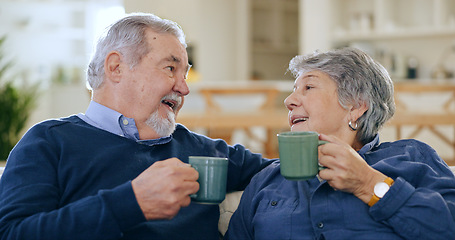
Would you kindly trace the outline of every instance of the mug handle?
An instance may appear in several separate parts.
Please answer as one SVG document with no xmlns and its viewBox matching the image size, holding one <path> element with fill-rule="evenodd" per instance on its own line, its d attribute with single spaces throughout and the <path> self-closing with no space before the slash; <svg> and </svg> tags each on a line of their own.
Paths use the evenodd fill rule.
<svg viewBox="0 0 455 240">
<path fill-rule="evenodd" d="M 197 198 L 197 193 L 192 194 L 188 195 L 191 196 L 189 197 L 194 199 Z M 195 167 L 189 163 L 188 164 L 189 166 L 195 169 Z"/>
<path fill-rule="evenodd" d="M 318 146 L 328 143 L 330 143 L 328 141 L 320 140 L 318 140 Z M 319 171 L 327 168 L 327 167 L 320 165 L 319 166 Z"/>
</svg>

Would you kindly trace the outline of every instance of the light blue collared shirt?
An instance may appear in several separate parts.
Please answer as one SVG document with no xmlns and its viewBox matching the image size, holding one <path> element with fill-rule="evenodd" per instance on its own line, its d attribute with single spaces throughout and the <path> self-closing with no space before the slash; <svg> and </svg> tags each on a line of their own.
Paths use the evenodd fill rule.
<svg viewBox="0 0 455 240">
<path fill-rule="evenodd" d="M 87 109 L 85 114 L 79 113 L 77 116 L 87 123 L 93 126 L 104 130 L 109 132 L 138 142 L 144 144 L 148 145 L 163 144 L 168 142 L 172 139 L 170 136 L 164 137 L 158 139 L 144 140 L 140 140 L 138 130 L 136 126 L 134 118 L 128 118 L 118 112 L 98 103 L 94 101 L 91 101 Z"/>
</svg>

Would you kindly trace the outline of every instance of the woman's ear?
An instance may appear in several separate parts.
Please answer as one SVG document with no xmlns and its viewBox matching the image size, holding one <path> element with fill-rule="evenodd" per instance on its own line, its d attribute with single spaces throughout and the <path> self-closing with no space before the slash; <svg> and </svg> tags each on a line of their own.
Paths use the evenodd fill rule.
<svg viewBox="0 0 455 240">
<path fill-rule="evenodd" d="M 104 68 L 105 75 L 107 80 L 113 81 L 115 82 L 119 82 L 121 78 L 122 70 L 121 65 L 122 67 L 122 56 L 119 52 L 113 51 L 109 53 L 105 59 Z"/>
<path fill-rule="evenodd" d="M 351 120 L 351 121 L 356 122 L 368 109 L 368 108 L 365 102 L 364 102 L 356 106 L 352 107 L 350 112 Z"/>
</svg>

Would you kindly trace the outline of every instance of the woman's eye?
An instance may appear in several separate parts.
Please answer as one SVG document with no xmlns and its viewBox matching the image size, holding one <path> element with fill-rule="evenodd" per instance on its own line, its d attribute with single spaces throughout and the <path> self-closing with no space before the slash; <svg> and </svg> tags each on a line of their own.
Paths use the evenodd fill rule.
<svg viewBox="0 0 455 240">
<path fill-rule="evenodd" d="M 313 87 L 309 85 L 306 85 L 305 88 L 307 90 L 314 88 Z"/>
</svg>

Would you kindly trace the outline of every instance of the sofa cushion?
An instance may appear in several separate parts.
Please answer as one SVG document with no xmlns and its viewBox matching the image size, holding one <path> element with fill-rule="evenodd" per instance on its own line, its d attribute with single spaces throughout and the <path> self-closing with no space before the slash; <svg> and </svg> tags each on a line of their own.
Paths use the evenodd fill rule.
<svg viewBox="0 0 455 240">
<path fill-rule="evenodd" d="M 236 191 L 238 192 L 234 192 L 227 194 L 225 199 L 220 205 L 220 217 L 219 221 L 218 226 L 220 233 L 224 236 L 225 232 L 227 231 L 230 219 L 233 214 L 237 208 L 243 191 Z"/>
</svg>

